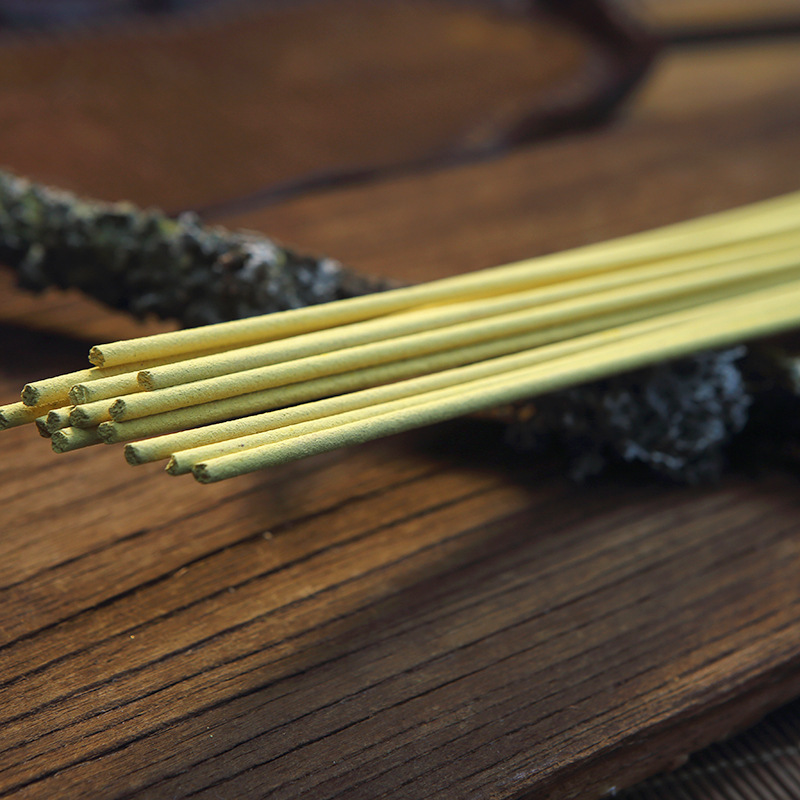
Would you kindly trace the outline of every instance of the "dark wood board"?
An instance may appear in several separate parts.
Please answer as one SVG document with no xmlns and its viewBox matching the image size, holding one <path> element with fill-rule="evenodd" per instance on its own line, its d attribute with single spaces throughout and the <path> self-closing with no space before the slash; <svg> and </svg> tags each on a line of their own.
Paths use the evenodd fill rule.
<svg viewBox="0 0 800 800">
<path fill-rule="evenodd" d="M 236 198 L 308 174 L 413 161 L 465 142 L 479 131 L 505 125 L 537 107 L 543 94 L 555 83 L 574 78 L 586 51 L 580 38 L 542 19 L 523 25 L 516 16 L 489 14 L 479 4 L 420 0 L 375 3 L 370 0 L 306 0 L 302 3 L 254 4 L 246 13 L 189 16 L 71 33 L 57 38 L 29 35 L 0 45 L 0 161 L 34 178 L 110 200 L 125 199 L 176 211 Z"/>
<path fill-rule="evenodd" d="M 764 0 L 758 3 L 752 3 L 747 0 L 668 0 L 642 0 L 642 2 L 631 4 L 634 10 L 652 25 L 659 28 L 701 28 L 705 30 L 724 29 L 731 25 L 748 26 L 753 27 L 761 23 L 779 24 L 788 20 L 797 20 L 800 13 L 800 3 L 796 0 Z"/>
<path fill-rule="evenodd" d="M 0 606 L 2 612 L 0 797 L 44 797 L 592 798 L 652 773 L 800 693 L 800 499 L 796 475 L 730 475 L 718 486 L 688 489 L 622 476 L 586 488 L 572 486 L 551 464 L 532 463 L 509 452 L 493 426 L 464 420 L 210 487 L 164 476 L 158 464 L 129 470 L 117 448 L 95 448 L 56 458 L 31 430 L 6 431 L 0 441 Z M 800 52 L 766 47 L 673 56 L 623 122 L 604 131 L 540 146 L 491 163 L 313 197 L 232 220 L 338 256 L 365 270 L 418 280 L 595 240 L 788 191 L 800 185 Z M 132 323 L 78 298 L 53 294 L 34 301 L 14 290 L 6 276 L 0 303 L 3 338 L 0 390 L 10 401 L 26 379 L 77 367 L 88 342 L 131 334 Z M 739 89 L 748 76 L 761 90 Z"/>
</svg>

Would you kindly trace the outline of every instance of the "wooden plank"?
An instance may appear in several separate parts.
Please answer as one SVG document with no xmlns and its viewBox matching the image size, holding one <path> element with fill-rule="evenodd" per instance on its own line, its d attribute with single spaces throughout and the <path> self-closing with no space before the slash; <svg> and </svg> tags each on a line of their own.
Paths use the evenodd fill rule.
<svg viewBox="0 0 800 800">
<path fill-rule="evenodd" d="M 796 0 L 765 0 L 755 3 L 744 0 L 638 0 L 629 4 L 633 12 L 637 13 L 653 25 L 690 30 L 693 26 L 708 29 L 723 29 L 732 25 L 748 26 L 757 23 L 779 23 L 782 19 L 797 20 L 800 15 L 800 3 Z"/>
<path fill-rule="evenodd" d="M 117 448 L 97 448 L 54 458 L 40 438 L 21 428 L 2 434 L 0 576 L 2 606 L 0 791 L 8 796 L 418 798 L 595 797 L 641 778 L 798 693 L 800 536 L 796 478 L 786 475 L 730 476 L 718 486 L 691 490 L 615 479 L 585 489 L 571 486 L 547 464 L 531 463 L 507 451 L 496 427 L 467 421 L 323 456 L 214 487 L 163 476 L 156 464 L 128 471 Z M 794 189 L 800 182 L 797 136 L 800 72 L 776 68 L 764 91 L 676 109 L 657 92 L 704 93 L 705 61 L 664 70 L 637 114 L 613 130 L 529 150 L 498 162 L 307 199 L 237 220 L 344 258 L 367 270 L 420 280 L 630 231 Z M 16 327 L 17 347 L 0 361 L 0 389 L 6 398 L 52 363 L 56 351 L 41 349 L 41 336 Z M 15 292 L 7 288 L 3 309 L 13 306 Z"/>
<path fill-rule="evenodd" d="M 536 105 L 542 90 L 572 74 L 581 65 L 582 43 L 543 20 L 526 26 L 513 16 L 491 15 L 472 5 L 425 1 L 374 4 L 368 0 L 330 0 L 257 9 L 220 19 L 191 18 L 93 34 L 4 41 L 0 47 L 0 142 L 4 163 L 34 178 L 110 200 L 125 199 L 177 211 L 235 198 L 306 173 L 415 159 L 443 150 L 468 137 L 472 129 L 507 123 Z"/>
<path fill-rule="evenodd" d="M 798 57 L 796 44 L 753 45 L 666 54 L 620 124 L 594 133 L 590 138 L 576 137 L 514 153 L 497 162 L 476 165 L 419 179 L 395 180 L 380 186 L 318 195 L 227 220 L 230 225 L 265 230 L 288 242 L 303 242 L 314 251 L 335 253 L 341 260 L 364 271 L 416 281 L 494 265 L 621 235 L 795 190 L 799 185 L 794 132 L 798 123 Z M 377 229 L 381 246 L 376 247 L 373 238 Z"/>
</svg>

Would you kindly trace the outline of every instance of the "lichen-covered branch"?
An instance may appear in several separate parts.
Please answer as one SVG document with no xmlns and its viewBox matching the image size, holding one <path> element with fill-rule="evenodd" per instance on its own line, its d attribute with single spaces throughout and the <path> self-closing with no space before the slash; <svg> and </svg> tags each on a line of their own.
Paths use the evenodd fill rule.
<svg viewBox="0 0 800 800">
<path fill-rule="evenodd" d="M 582 480 L 602 472 L 611 462 L 641 463 L 662 476 L 681 482 L 696 483 L 717 478 L 723 469 L 727 446 L 745 428 L 754 399 L 740 365 L 747 349 L 738 347 L 718 351 L 709 351 L 542 397 L 519 409 L 517 419 L 508 427 L 508 440 L 518 448 L 530 450 L 557 448 L 568 459 L 570 472 L 575 479 Z"/>
<path fill-rule="evenodd" d="M 506 439 L 515 448 L 538 456 L 555 452 L 565 460 L 568 472 L 580 483 L 620 464 L 638 465 L 673 482 L 695 484 L 717 480 L 732 460 L 752 467 L 778 463 L 800 465 L 800 363 L 795 342 L 769 343 L 707 351 L 533 399 L 510 410 Z"/>
<path fill-rule="evenodd" d="M 384 282 L 358 275 L 332 259 L 300 254 L 260 235 L 203 226 L 192 213 L 171 218 L 157 210 L 141 210 L 129 203 L 99 203 L 0 172 L 0 262 L 16 270 L 21 287 L 38 292 L 50 286 L 78 288 L 109 306 L 130 312 L 139 317 L 151 315 L 193 326 L 330 301 L 384 288 Z"/>
</svg>

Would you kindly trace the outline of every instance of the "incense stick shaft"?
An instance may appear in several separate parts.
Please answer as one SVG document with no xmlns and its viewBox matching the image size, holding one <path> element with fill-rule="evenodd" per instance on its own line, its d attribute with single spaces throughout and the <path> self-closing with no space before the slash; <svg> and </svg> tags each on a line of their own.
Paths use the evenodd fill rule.
<svg viewBox="0 0 800 800">
<path fill-rule="evenodd" d="M 48 432 L 52 435 L 55 431 L 70 426 L 70 415 L 74 406 L 65 406 L 60 408 L 52 410 L 46 415 L 46 425 Z"/>
<path fill-rule="evenodd" d="M 551 281 L 613 269 L 658 258 L 664 258 L 725 245 L 796 228 L 797 194 L 783 198 L 614 240 L 492 269 L 367 296 L 210 326 L 96 346 L 90 353 L 90 360 L 97 365 L 121 364 L 143 358 L 161 358 L 179 355 L 207 347 L 232 347 L 280 338 L 405 310 L 417 305 L 486 296 L 543 284 Z"/>
<path fill-rule="evenodd" d="M 240 427 L 250 424 L 247 416 L 324 397 L 336 396 L 393 381 L 398 381 L 533 348 L 551 342 L 583 335 L 602 328 L 627 324 L 649 316 L 671 313 L 685 307 L 685 300 L 679 299 L 655 304 L 645 309 L 628 309 L 611 314 L 577 321 L 520 335 L 502 338 L 428 355 L 294 384 L 121 422 L 111 421 L 102 423 L 98 429 L 101 437 L 108 443 L 131 441 L 145 437 L 158 437 L 142 442 L 135 442 L 127 452 L 135 464 L 167 457 L 176 450 L 206 444 L 235 435 L 258 432 Z M 724 289 L 698 294 L 694 299 L 699 304 L 717 301 L 730 295 Z M 219 426 L 203 427 L 222 420 L 232 420 Z"/>
<path fill-rule="evenodd" d="M 758 256 L 800 249 L 800 230 L 785 234 L 767 237 L 736 246 L 728 246 L 632 268 L 571 280 L 526 291 L 508 293 L 499 296 L 426 308 L 304 334 L 273 342 L 230 350 L 226 352 L 152 368 L 138 373 L 141 387 L 150 391 L 346 348 L 471 321 L 584 296 L 589 297 L 597 294 L 725 264 L 732 265 Z M 113 383 L 105 397 L 129 394 L 127 385 L 115 391 Z M 90 396 L 70 395 L 76 403 L 100 398 L 100 393 Z M 87 387 L 87 392 L 98 386 L 102 381 Z"/>
<path fill-rule="evenodd" d="M 58 454 L 72 451 L 96 444 L 102 441 L 99 437 L 96 429 L 83 429 L 71 427 L 66 427 L 56 431 L 52 435 L 52 450 Z"/>
<path fill-rule="evenodd" d="M 332 375 L 388 362 L 394 362 L 478 342 L 519 334 L 578 319 L 656 302 L 672 296 L 688 296 L 687 304 L 694 302 L 690 293 L 752 278 L 756 270 L 760 280 L 770 280 L 772 275 L 798 270 L 800 253 L 778 253 L 751 260 L 746 265 L 713 267 L 691 277 L 673 276 L 645 284 L 601 293 L 592 297 L 581 297 L 549 305 L 387 340 L 246 371 L 117 399 L 110 411 L 113 419 L 120 421 L 275 387 L 284 386 L 319 376 Z"/>
<path fill-rule="evenodd" d="M 393 412 L 414 406 L 427 400 L 434 394 L 438 398 L 457 396 L 463 392 L 463 386 L 449 386 L 440 390 L 418 396 L 414 395 L 337 414 L 332 417 L 322 417 L 253 434 L 176 452 L 171 455 L 166 471 L 172 475 L 187 474 L 199 462 L 225 455 L 235 453 L 302 435 L 327 429 L 333 426 L 371 418 L 378 414 Z"/>
<path fill-rule="evenodd" d="M 30 406 L 21 402 L 0 406 L 0 430 L 6 429 L 32 423 L 39 417 L 43 416 L 56 407 L 56 404 L 47 404 L 36 406 Z"/>
<path fill-rule="evenodd" d="M 668 337 L 657 331 L 596 348 L 587 353 L 558 359 L 494 379 L 476 382 L 477 387 L 464 386 L 461 394 L 438 401 L 420 404 L 396 413 L 380 415 L 363 422 L 346 423 L 318 432 L 198 463 L 193 470 L 198 481 L 208 483 L 342 447 L 364 442 L 482 410 L 602 377 L 612 373 L 637 368 L 657 360 L 668 359 L 707 347 L 719 346 L 748 338 L 777 332 L 796 325 L 799 319 L 800 283 L 753 300 L 734 317 L 728 311 L 711 316 L 701 325 L 691 321 L 675 327 Z"/>
<path fill-rule="evenodd" d="M 69 397 L 74 404 L 85 404 L 102 400 L 109 400 L 119 396 L 141 391 L 137 378 L 139 371 L 133 371 L 114 376 L 106 377 L 87 383 L 78 383 L 70 388 Z"/>
<path fill-rule="evenodd" d="M 477 379 L 494 376 L 573 353 L 582 352 L 602 344 L 700 317 L 705 313 L 701 307 L 675 314 L 669 314 L 580 336 L 464 366 L 301 405 L 212 426 L 197 431 L 183 432 L 129 445 L 126 449 L 126 457 L 133 465 L 173 454 L 172 467 L 167 469 L 173 474 L 182 474 L 201 458 L 214 457 L 232 449 L 243 449 L 256 446 L 271 439 L 263 436 L 278 429 L 298 435 L 307 431 L 301 426 L 314 424 L 306 430 L 318 430 L 333 423 L 342 424 L 346 414 L 358 414 L 351 419 L 383 413 L 400 400 L 407 405 L 418 403 L 422 397 L 439 390 L 461 391 L 464 384 Z M 282 434 L 277 438 L 288 438 Z"/>
<path fill-rule="evenodd" d="M 75 406 L 70 415 L 70 424 L 75 427 L 82 428 L 91 428 L 96 427 L 101 423 L 111 419 L 109 408 L 111 400 L 100 400 L 94 402 Z"/>
</svg>

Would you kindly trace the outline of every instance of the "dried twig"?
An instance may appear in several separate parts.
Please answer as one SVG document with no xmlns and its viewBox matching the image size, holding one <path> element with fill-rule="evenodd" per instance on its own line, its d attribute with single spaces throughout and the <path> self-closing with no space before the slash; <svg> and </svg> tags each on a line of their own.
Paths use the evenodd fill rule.
<svg viewBox="0 0 800 800">
<path fill-rule="evenodd" d="M 185 213 L 175 220 L 156 210 L 141 210 L 128 203 L 109 204 L 86 199 L 0 172 L 0 261 L 16 270 L 21 287 L 38 292 L 50 286 L 78 288 L 114 308 L 126 310 L 140 317 L 150 314 L 193 326 L 319 303 L 387 288 L 384 281 L 359 276 L 333 259 L 300 254 L 258 234 L 202 226 L 196 216 Z"/>
</svg>

